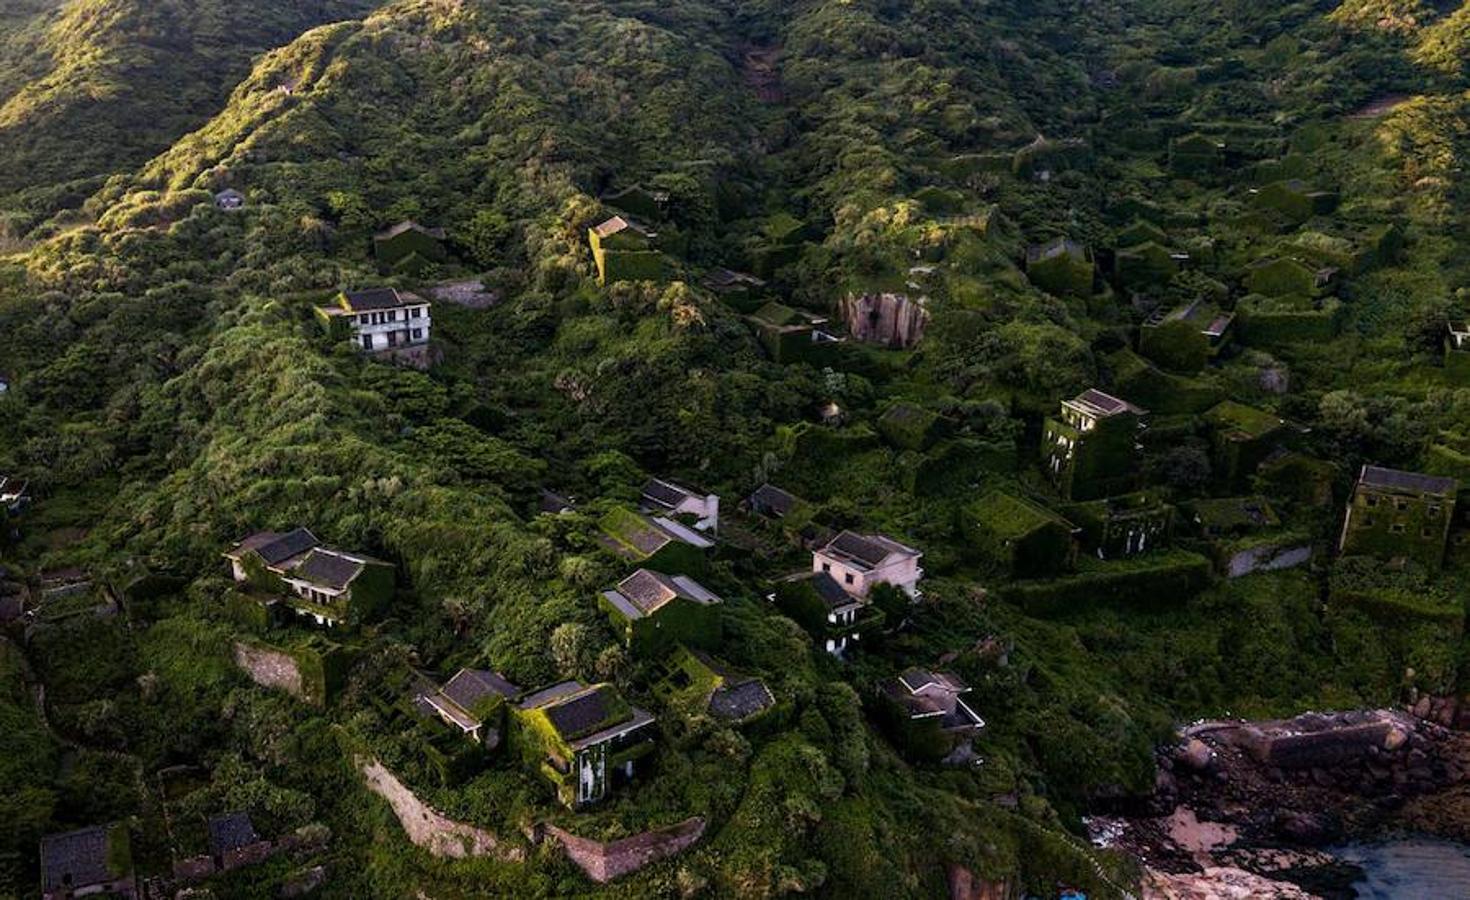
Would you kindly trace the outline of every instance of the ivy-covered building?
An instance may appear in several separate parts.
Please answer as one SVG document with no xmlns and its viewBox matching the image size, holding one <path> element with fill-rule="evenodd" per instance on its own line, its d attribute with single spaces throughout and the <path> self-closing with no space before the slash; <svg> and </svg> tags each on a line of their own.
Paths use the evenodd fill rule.
<svg viewBox="0 0 1470 900">
<path fill-rule="evenodd" d="M 382 269 L 409 275 L 418 275 L 431 266 L 444 262 L 449 257 L 444 245 L 446 234 L 442 228 L 423 226 L 413 221 L 404 221 L 376 234 L 373 240 L 375 255 Z"/>
<path fill-rule="evenodd" d="M 747 318 L 762 346 L 774 361 L 780 363 L 805 362 L 816 364 L 829 360 L 834 349 L 844 340 L 833 332 L 827 317 L 772 301 L 764 304 Z"/>
<path fill-rule="evenodd" d="M 1081 542 L 1088 552 L 1103 560 L 1126 558 L 1163 548 L 1169 543 L 1174 519 L 1174 507 L 1164 501 L 1154 492 L 1142 491 L 1073 505 L 1063 509 L 1068 520 L 1076 525 Z"/>
<path fill-rule="evenodd" d="M 714 546 L 714 542 L 697 530 L 667 516 L 646 516 L 620 506 L 610 511 L 599 521 L 602 545 L 620 557 L 643 567 L 666 573 L 703 572 L 706 566 L 706 552 Z"/>
<path fill-rule="evenodd" d="M 1388 560 L 1408 558 L 1431 568 L 1438 568 L 1443 562 L 1457 497 L 1458 483 L 1455 479 L 1366 465 L 1362 469 L 1346 512 L 1339 547 L 1343 554 L 1366 555 Z"/>
<path fill-rule="evenodd" d="M 649 189 L 640 184 L 636 184 L 621 190 L 607 195 L 602 198 L 603 203 L 628 214 L 650 220 L 661 219 L 667 215 L 671 199 L 669 192 L 661 189 Z"/>
<path fill-rule="evenodd" d="M 1329 341 L 1340 332 L 1344 309 L 1341 301 L 1334 297 L 1314 297 L 1307 294 L 1289 294 L 1278 296 L 1251 294 L 1238 300 L 1237 309 L 1241 339 L 1250 346 L 1270 347 L 1289 343 Z"/>
<path fill-rule="evenodd" d="M 1076 527 L 1064 517 L 1034 502 L 1003 492 L 991 492 L 964 511 L 963 531 L 980 560 L 992 568 L 1016 578 L 1056 576 L 1072 568 L 1075 557 Z"/>
<path fill-rule="evenodd" d="M 851 594 L 827 572 L 809 571 L 791 575 L 777 582 L 769 599 L 788 617 L 802 626 L 825 651 L 841 658 L 849 648 L 880 627 L 886 615 L 866 597 Z"/>
<path fill-rule="evenodd" d="M 650 656 L 666 650 L 676 644 L 712 648 L 718 645 L 720 637 L 719 597 L 687 575 L 670 575 L 640 568 L 614 587 L 600 594 L 599 604 L 609 618 L 614 630 L 633 653 L 639 656 Z"/>
<path fill-rule="evenodd" d="M 1181 306 L 1156 310 L 1141 326 L 1139 341 L 1139 352 L 1166 370 L 1183 373 L 1197 373 L 1209 360 L 1218 356 L 1229 344 L 1235 320 L 1234 313 L 1220 309 L 1217 305 L 1201 298 Z"/>
<path fill-rule="evenodd" d="M 352 553 L 324 546 L 308 529 L 298 528 L 286 533 L 264 531 L 249 535 L 223 554 L 230 563 L 233 580 L 265 594 L 264 603 L 273 604 L 277 599 L 304 619 L 329 627 L 360 623 L 378 613 L 392 599 L 395 578 L 392 565 L 362 554 Z"/>
<path fill-rule="evenodd" d="M 1215 138 L 1197 132 L 1171 139 L 1169 145 L 1169 166 L 1174 174 L 1189 177 L 1210 174 L 1218 170 L 1223 163 L 1225 143 Z"/>
<path fill-rule="evenodd" d="M 1211 429 L 1212 465 L 1217 480 L 1226 485 L 1241 485 L 1278 446 L 1286 426 L 1285 421 L 1275 414 L 1236 402 L 1226 400 L 1204 413 L 1204 419 Z"/>
<path fill-rule="evenodd" d="M 1045 419 L 1041 450 L 1044 468 L 1061 495 L 1070 500 L 1090 500 L 1131 491 L 1136 482 L 1140 452 L 1138 437 L 1144 425 L 1145 410 L 1096 389 L 1088 389 L 1073 399 L 1062 401 L 1059 415 Z"/>
<path fill-rule="evenodd" d="M 1444 343 L 1444 366 L 1447 374 L 1458 383 L 1470 383 L 1470 322 L 1461 318 L 1448 322 Z"/>
<path fill-rule="evenodd" d="M 601 801 L 614 787 L 635 777 L 637 762 L 652 752 L 654 716 L 628 703 L 612 684 L 587 685 L 577 681 L 566 681 L 531 693 L 516 703 L 512 716 L 512 741 L 524 762 L 552 785 L 560 802 L 573 809 Z"/>
<path fill-rule="evenodd" d="M 1057 238 L 1047 243 L 1029 246 L 1026 256 L 1026 272 L 1033 284 L 1052 294 L 1060 296 L 1089 297 L 1092 292 L 1096 269 L 1093 255 L 1087 247 L 1075 241 L 1065 238 Z"/>
<path fill-rule="evenodd" d="M 589 230 L 589 243 L 598 272 L 599 283 L 606 284 L 621 281 L 662 281 L 668 278 L 671 268 L 667 259 L 658 247 L 659 232 L 624 216 L 614 216 Z"/>
<path fill-rule="evenodd" d="M 1288 255 L 1258 260 L 1248 266 L 1244 281 L 1246 288 L 1250 293 L 1273 297 L 1293 296 L 1320 297 L 1333 292 L 1338 284 L 1340 272 L 1336 267 L 1316 265 Z"/>
<path fill-rule="evenodd" d="M 919 761 L 936 761 L 950 756 L 961 742 L 969 742 L 986 726 L 983 719 L 963 698 L 972 691 L 959 677 L 951 673 L 912 668 L 879 684 L 878 696 L 881 722 L 904 754 Z"/>
<path fill-rule="evenodd" d="M 507 705 L 522 693 L 521 689 L 494 671 L 463 668 L 437 690 L 423 692 L 418 699 L 422 707 L 436 715 L 447 725 L 460 731 L 474 743 L 491 750 L 496 749 L 501 743 L 504 733 Z"/>
</svg>

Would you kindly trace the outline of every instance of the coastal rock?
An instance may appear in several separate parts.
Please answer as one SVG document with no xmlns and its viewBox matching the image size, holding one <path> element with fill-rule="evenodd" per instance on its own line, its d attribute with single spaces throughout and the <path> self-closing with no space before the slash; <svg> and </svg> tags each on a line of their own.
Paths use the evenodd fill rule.
<svg viewBox="0 0 1470 900">
<path fill-rule="evenodd" d="M 1142 900 L 1258 900 L 1263 897 L 1278 900 L 1313 900 L 1313 895 L 1292 884 L 1273 880 L 1241 869 L 1224 867 L 1210 867 L 1197 874 L 1173 874 L 1150 870 L 1146 873 L 1142 886 Z"/>
<path fill-rule="evenodd" d="M 1179 760 L 1189 768 L 1198 771 L 1203 771 L 1209 768 L 1214 759 L 1214 752 L 1206 743 L 1196 738 L 1191 738 L 1181 749 L 1179 753 Z"/>
</svg>

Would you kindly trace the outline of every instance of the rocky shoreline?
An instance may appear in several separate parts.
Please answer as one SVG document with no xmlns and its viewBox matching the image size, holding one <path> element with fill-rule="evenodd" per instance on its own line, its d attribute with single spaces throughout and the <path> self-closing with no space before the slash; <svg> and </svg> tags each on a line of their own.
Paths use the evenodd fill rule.
<svg viewBox="0 0 1470 900">
<path fill-rule="evenodd" d="M 1348 899 L 1359 870 L 1323 851 L 1328 846 L 1404 831 L 1463 841 L 1470 840 L 1470 732 L 1464 731 L 1460 703 L 1424 698 L 1408 709 L 1306 714 L 1286 720 L 1200 722 L 1183 729 L 1179 743 L 1159 750 L 1154 794 L 1141 801 L 1120 805 L 1088 820 L 1095 842 L 1134 854 L 1147 868 L 1143 897 L 1197 900 L 1255 897 Z"/>
</svg>

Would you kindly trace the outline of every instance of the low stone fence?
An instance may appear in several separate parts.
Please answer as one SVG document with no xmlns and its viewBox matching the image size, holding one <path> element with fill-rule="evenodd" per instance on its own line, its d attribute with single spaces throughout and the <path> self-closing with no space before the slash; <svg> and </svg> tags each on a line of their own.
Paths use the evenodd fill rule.
<svg viewBox="0 0 1470 900">
<path fill-rule="evenodd" d="M 604 883 L 680 853 L 702 838 L 706 825 L 704 818 L 696 816 L 670 827 L 646 832 L 610 842 L 600 842 L 576 836 L 550 824 L 543 825 L 545 835 L 560 844 L 567 856 L 594 882 Z"/>
<path fill-rule="evenodd" d="M 423 802 L 376 759 L 364 758 L 358 760 L 358 766 L 369 788 L 388 802 L 411 842 L 437 857 L 456 858 L 491 856 L 506 861 L 524 861 L 525 851 L 519 847 L 505 846 L 498 836 L 484 829 L 450 819 Z"/>
</svg>

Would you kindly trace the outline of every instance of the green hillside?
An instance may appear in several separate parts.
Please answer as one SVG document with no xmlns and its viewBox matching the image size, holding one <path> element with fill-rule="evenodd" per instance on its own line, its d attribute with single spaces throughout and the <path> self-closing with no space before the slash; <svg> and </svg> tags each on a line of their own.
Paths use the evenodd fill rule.
<svg viewBox="0 0 1470 900">
<path fill-rule="evenodd" d="M 0 896 L 36 894 L 39 835 L 119 820 L 129 825 L 139 875 L 168 872 L 204 815 L 247 810 L 263 835 L 326 824 L 329 844 L 210 881 L 220 897 L 270 895 L 299 869 L 327 865 L 321 896 L 937 897 L 957 870 L 1048 897 L 1067 884 L 1110 898 L 1138 881 L 1140 861 L 1087 844 L 1082 817 L 1144 798 L 1155 784 L 1155 749 L 1180 721 L 1392 704 L 1413 693 L 1463 694 L 1463 520 L 1446 510 L 1436 569 L 1376 545 L 1385 566 L 1338 552 L 1344 512 L 1363 464 L 1464 478 L 1470 368 L 1442 341 L 1470 312 L 1463 224 L 1470 122 L 1462 70 L 1465 11 L 1427 3 L 937 0 L 418 0 L 260 3 L 0 0 L 0 417 L 0 473 L 28 480 L 35 499 L 0 525 L 0 566 L 39 599 L 54 570 L 80 566 L 119 604 L 116 617 L 7 625 L 24 653 L 0 642 L 0 694 L 27 814 L 0 832 Z M 528 689 L 567 679 L 609 683 L 657 717 L 655 747 L 632 783 L 576 812 L 556 804 L 535 751 L 481 752 L 412 703 L 413 691 L 467 667 L 489 669 Z M 597 597 L 631 573 L 598 524 L 637 503 L 648 477 L 666 477 L 721 495 L 720 536 L 697 579 L 722 599 L 718 674 L 684 657 L 639 658 L 610 626 Z M 297 528 L 395 567 L 395 597 L 362 628 L 285 624 L 228 576 L 221 554 L 251 532 Z M 878 588 L 882 624 L 839 660 L 775 597 L 813 563 L 804 541 L 845 530 L 885 534 L 923 552 L 922 601 Z M 1123 559 L 1085 542 L 1111 507 L 1068 495 L 1047 467 L 1060 404 L 1094 387 L 1149 411 L 1104 494 L 1167 520 L 1165 544 Z M 878 685 L 911 666 L 955 672 L 985 723 L 971 763 L 942 766 L 895 732 Z M 432 332 L 423 370 L 372 357 L 315 308 L 379 285 L 432 298 Z M 375 757 L 441 813 L 502 835 L 524 860 L 440 860 L 415 847 L 353 766 Z M 605 886 L 523 836 L 534 822 L 609 841 L 700 816 L 708 828 L 692 849 Z M 1085 545 L 1046 556 L 1044 578 L 1021 578 L 977 532 L 987 497 L 1004 497 Z M 587 232 L 619 212 L 653 233 L 662 280 L 599 283 Z M 306 703 L 253 684 L 233 664 L 236 639 L 294 655 L 325 699 Z M 690 692 L 732 672 L 762 679 L 775 706 L 745 725 L 716 718 Z M 444 230 L 444 259 L 394 267 L 374 256 L 374 234 L 405 220 Z M 1240 553 L 1310 546 L 1304 566 L 1228 578 Z M 765 481 L 801 498 L 787 519 L 770 523 L 740 502 Z M 791 355 L 776 362 L 748 315 L 783 303 Z M 1073 249 L 1063 291 L 1044 276 L 1046 245 Z M 745 299 L 708 278 L 722 268 L 761 276 Z M 24 702 L 29 681 L 45 684 L 49 731 Z M 487 300 L 460 305 L 436 289 L 469 281 Z M 543 489 L 576 499 L 570 513 L 540 514 Z M 1221 348 L 1203 338 L 1198 318 L 1235 329 Z M 849 339 L 824 343 L 799 330 L 811 319 Z M 867 344 L 856 333 L 892 320 L 895 334 Z M 224 189 L 241 192 L 243 209 L 216 206 Z"/>
</svg>

